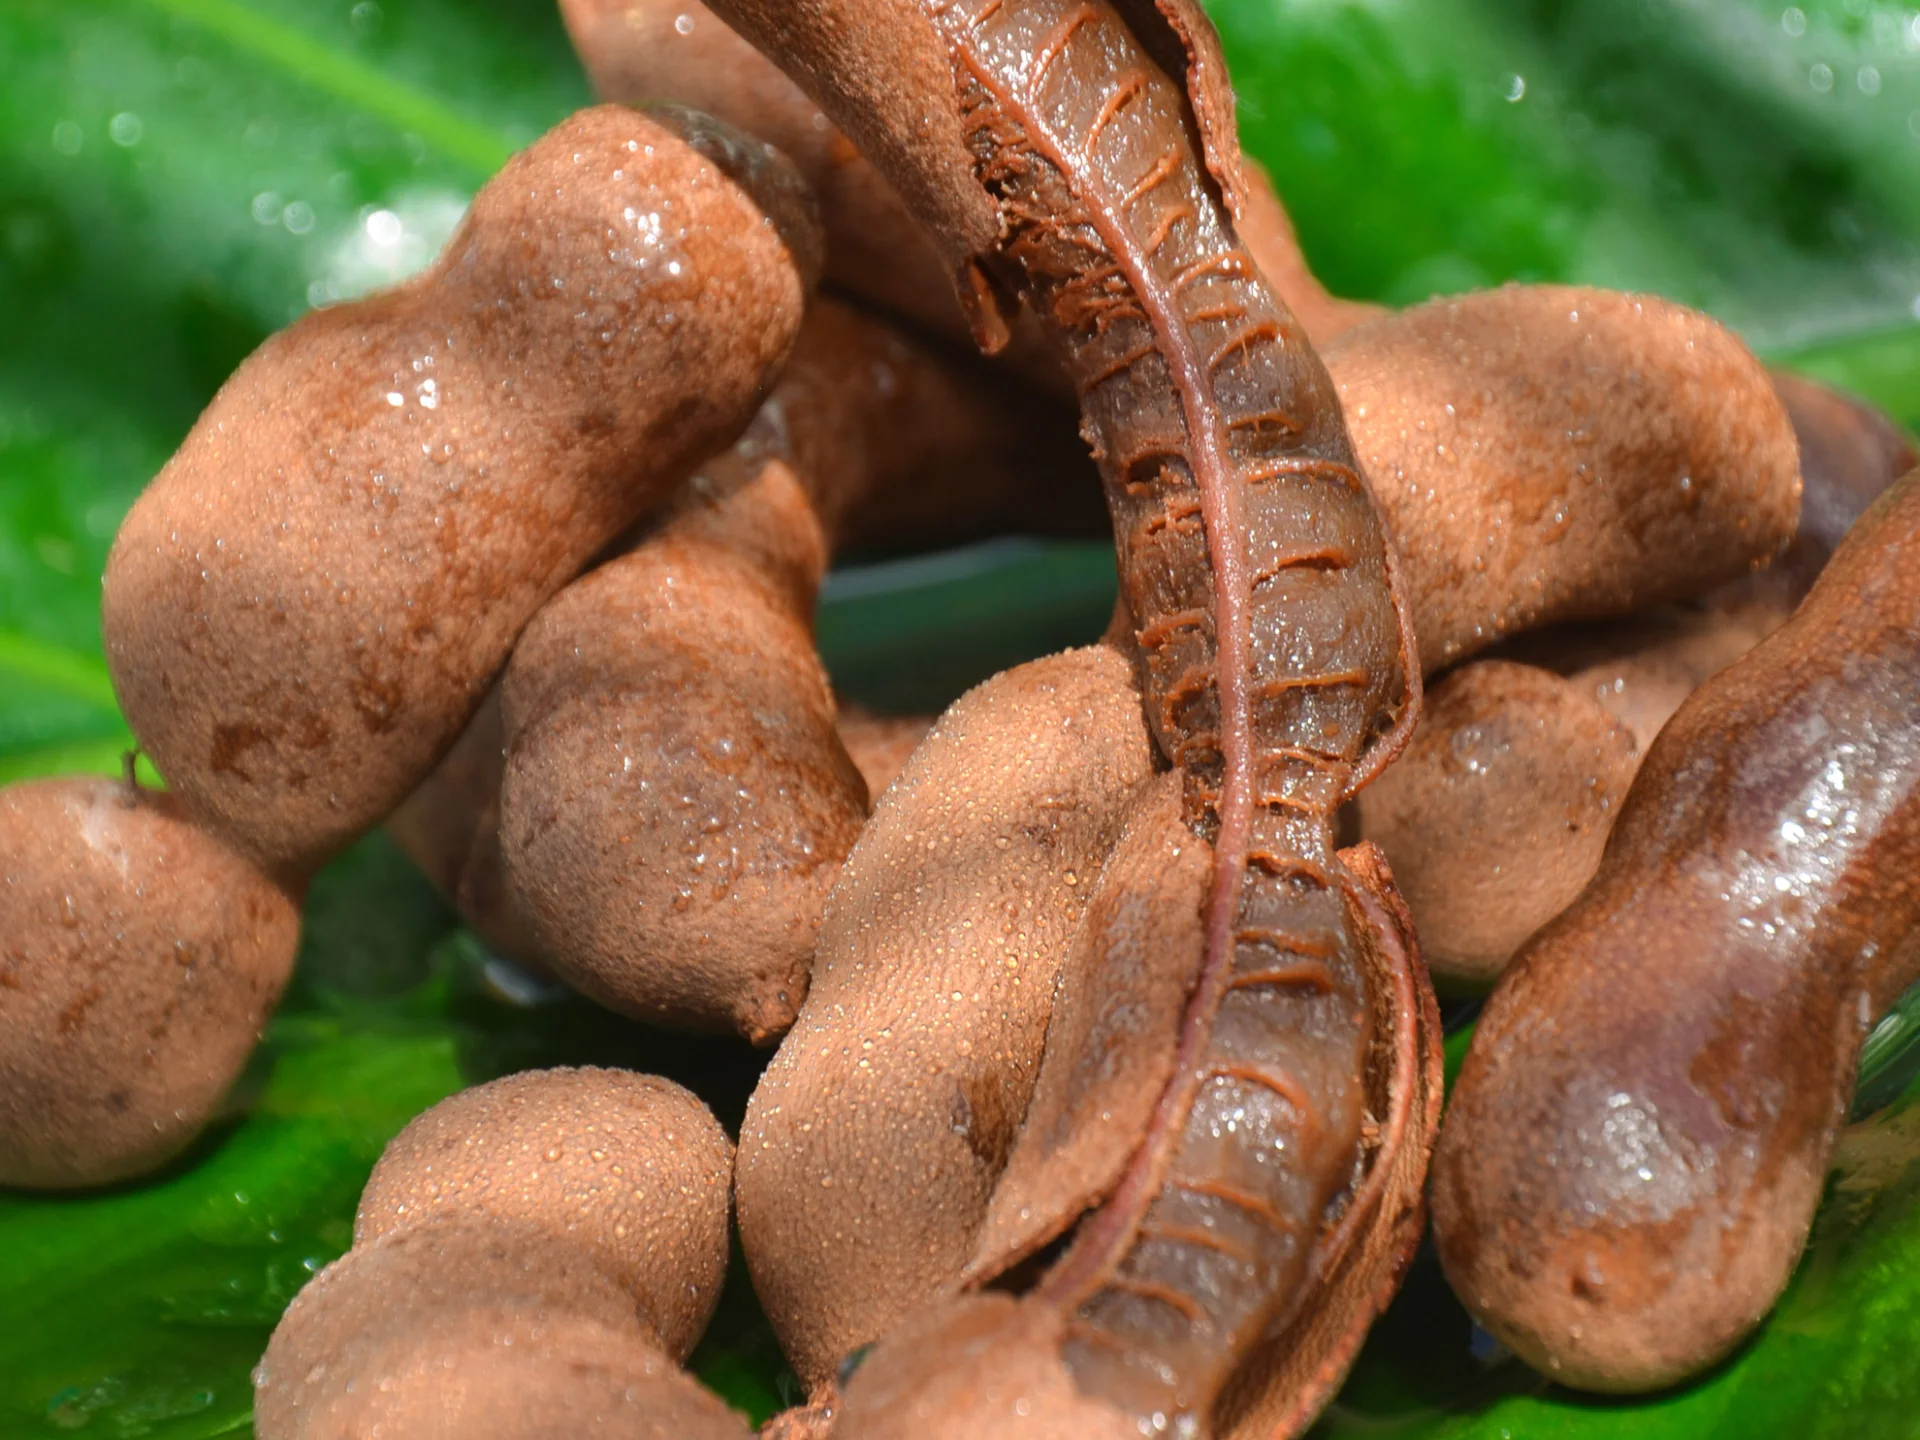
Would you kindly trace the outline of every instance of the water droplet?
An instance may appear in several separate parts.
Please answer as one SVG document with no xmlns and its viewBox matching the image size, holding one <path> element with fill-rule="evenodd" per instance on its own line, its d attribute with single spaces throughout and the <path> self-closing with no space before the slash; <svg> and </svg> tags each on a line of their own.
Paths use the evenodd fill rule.
<svg viewBox="0 0 1920 1440">
<path fill-rule="evenodd" d="M 83 131 L 77 122 L 69 119 L 60 121 L 53 127 L 51 139 L 52 146 L 58 153 L 69 156 L 79 154 L 84 142 Z M 1920 112 L 1915 112 L 1915 119 L 1920 119 Z"/>
<path fill-rule="evenodd" d="M 276 191 L 265 191 L 256 195 L 251 204 L 251 213 L 254 220 L 265 227 L 279 224 L 283 210 L 282 198 Z"/>
<path fill-rule="evenodd" d="M 1807 33 L 1807 13 L 1797 5 L 1790 5 L 1780 12 L 1780 28 L 1796 39 Z"/>
<path fill-rule="evenodd" d="M 1825 93 L 1831 90 L 1833 83 L 1833 72 L 1830 66 L 1822 62 L 1817 62 L 1809 68 L 1809 84 L 1815 92 Z"/>
<path fill-rule="evenodd" d="M 293 201 L 284 208 L 280 221 L 291 234 L 304 235 L 311 232 L 315 223 L 315 214 L 311 206 L 301 201 Z"/>
<path fill-rule="evenodd" d="M 139 144 L 144 136 L 144 127 L 139 115 L 128 111 L 115 114 L 109 122 L 109 136 L 115 144 L 129 149 Z"/>
<path fill-rule="evenodd" d="M 683 13 L 674 20 L 674 27 L 677 33 L 683 36 L 691 34 L 694 27 L 694 20 L 692 15 Z"/>
<path fill-rule="evenodd" d="M 1503 96 L 1508 103 L 1517 103 L 1524 99 L 1526 92 L 1526 82 L 1523 76 L 1513 73 L 1507 77 L 1503 91 Z"/>
<path fill-rule="evenodd" d="M 1882 82 L 1880 73 L 1876 67 L 1869 65 L 1860 68 L 1856 76 L 1856 83 L 1862 93 L 1869 96 L 1877 95 L 1880 91 Z"/>
</svg>

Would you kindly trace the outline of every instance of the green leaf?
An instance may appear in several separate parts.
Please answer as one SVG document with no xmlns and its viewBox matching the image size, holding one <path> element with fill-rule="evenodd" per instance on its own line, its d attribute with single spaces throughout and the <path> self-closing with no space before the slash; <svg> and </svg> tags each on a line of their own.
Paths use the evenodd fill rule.
<svg viewBox="0 0 1920 1440">
<path fill-rule="evenodd" d="M 310 305 L 356 294 L 422 265 L 502 158 L 589 97 L 549 3 L 530 0 L 0 0 L 0 741 L 0 781 L 71 770 L 117 771 L 130 744 L 99 654 L 98 581 L 118 519 L 240 357 Z M 1655 289 L 1715 311 L 1770 355 L 1920 421 L 1920 26 L 1879 0 L 1637 0 L 1216 0 L 1252 148 L 1272 166 L 1314 260 L 1337 291 L 1402 303 L 1474 284 L 1551 279 Z M 379 1148 L 413 1113 L 463 1085 L 537 1063 L 621 1063 L 682 1078 L 735 1125 L 765 1056 L 735 1044 L 655 1033 L 517 982 L 487 959 L 383 838 L 344 855 L 313 887 L 296 984 L 225 1120 L 168 1173 L 103 1195 L 0 1197 L 0 1435 L 204 1438 L 248 1431 L 249 1374 L 282 1307 L 309 1273 L 347 1245 L 355 1197 Z M 1749 1350 L 1695 1387 L 1641 1402 L 1597 1402 L 1550 1390 L 1518 1365 L 1475 1361 L 1472 1330 L 1428 1258 L 1376 1334 L 1324 1434 L 1541 1437 L 1904 1433 L 1920 1391 L 1909 1356 L 1920 1337 L 1920 1208 L 1913 1203 L 1913 1110 L 1896 1109 L 1860 1130 L 1790 1297 Z M 839 685 L 871 703 L 932 709 L 998 667 L 1099 633 L 1115 584 L 1107 550 L 1016 541 L 845 571 L 828 589 L 819 635 Z M 756 1419 L 797 1397 L 738 1265 L 695 1368 Z M 1920 1051 L 1920 1001 L 1911 995 L 1869 1045 L 1862 1111 L 1909 1085 Z M 1471 1029 L 1449 1035 L 1450 1072 Z"/>
</svg>

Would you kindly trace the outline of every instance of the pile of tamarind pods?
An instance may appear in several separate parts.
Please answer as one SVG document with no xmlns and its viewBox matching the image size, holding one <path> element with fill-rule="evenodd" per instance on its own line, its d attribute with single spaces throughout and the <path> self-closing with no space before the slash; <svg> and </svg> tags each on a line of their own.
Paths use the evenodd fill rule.
<svg viewBox="0 0 1920 1440">
<path fill-rule="evenodd" d="M 754 1287 L 807 1397 L 766 1433 L 798 1437 L 1291 1436 L 1329 1401 L 1431 1220 L 1447 1277 L 1482 1325 L 1554 1380 L 1606 1392 L 1663 1387 L 1724 1357 L 1768 1312 L 1804 1244 L 1866 1029 L 1920 973 L 1920 480 L 1904 436 L 1867 408 L 1765 368 L 1711 319 L 1651 296 L 1517 286 L 1390 313 L 1327 296 L 1304 265 L 1268 179 L 1239 152 L 1224 58 L 1193 0 L 562 0 L 604 104 L 563 121 L 487 185 L 436 265 L 394 290 L 310 313 L 247 359 L 125 520 L 106 569 L 102 616 L 116 693 L 166 791 L 95 778 L 31 782 L 0 793 L 0 1185 L 58 1189 L 144 1175 L 191 1144 L 241 1070 L 290 975 L 306 882 L 348 844 L 383 822 L 493 951 L 635 1019 L 778 1043 L 735 1142 L 678 1086 L 621 1071 L 534 1071 L 454 1096 L 396 1138 L 362 1195 L 352 1249 L 294 1301 L 255 1377 L 264 1436 L 738 1436 L 747 1425 L 678 1368 L 711 1316 L 735 1223 Z M 813 643 L 812 612 L 835 549 L 1036 529 L 1096 534 L 1106 500 L 1120 600 L 1100 643 L 1019 665 L 932 717 L 877 717 L 839 705 Z M 1435 978 L 1490 997 L 1443 1121 Z"/>
</svg>

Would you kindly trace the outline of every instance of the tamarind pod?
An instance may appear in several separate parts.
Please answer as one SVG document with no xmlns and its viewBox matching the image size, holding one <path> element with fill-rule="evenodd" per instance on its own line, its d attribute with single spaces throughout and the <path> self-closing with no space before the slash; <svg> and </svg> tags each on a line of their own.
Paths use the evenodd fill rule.
<svg viewBox="0 0 1920 1440">
<path fill-rule="evenodd" d="M 299 931 L 299 900 L 186 816 L 174 797 L 119 780 L 74 777 L 23 782 L 0 791 L 0 1186 L 46 1189 L 105 1184 L 153 1171 L 182 1152 L 210 1121 L 243 1068 L 292 972 Z"/>
<path fill-rule="evenodd" d="M 389 816 L 385 826 L 393 840 L 492 953 L 551 977 L 535 956 L 534 943 L 508 889 L 499 848 L 499 794 L 505 767 L 505 732 L 497 686 L 488 693 L 461 736 L 419 787 Z"/>
<path fill-rule="evenodd" d="M 1599 704 L 1632 729 L 1642 753 L 1686 696 L 1784 623 L 1806 594 L 1842 537 L 1868 505 L 1920 460 L 1896 426 L 1873 407 L 1799 377 L 1776 371 L 1771 378 L 1793 425 L 1799 449 L 1803 491 L 1794 540 L 1776 561 L 1682 605 L 1669 605 L 1611 623 L 1563 625 L 1516 639 L 1505 647 L 1509 657 L 1548 667 L 1591 689 Z"/>
<path fill-rule="evenodd" d="M 1362 461 L 1375 484 L 1404 564 L 1423 665 L 1433 671 L 1520 629 L 1562 620 L 1618 614 L 1692 594 L 1744 573 L 1782 549 L 1794 533 L 1799 492 L 1793 431 L 1765 371 L 1735 337 L 1702 315 L 1651 297 L 1561 286 L 1513 287 L 1438 301 L 1355 327 L 1332 342 L 1327 355 Z"/>
<path fill-rule="evenodd" d="M 1069 1353 L 1083 1387 L 1131 1392 L 1133 1359 L 1172 1380 L 1149 1412 L 1205 1416 L 1227 1374 L 1299 1289 L 1318 1218 L 1354 1169 L 1366 1016 L 1330 821 L 1333 808 L 1392 757 L 1417 710 L 1419 678 L 1377 515 L 1351 454 L 1327 378 L 1233 236 L 1189 129 L 1185 98 L 1108 7 L 1051 0 L 960 6 L 929 0 L 924 12 L 950 51 L 962 138 L 972 150 L 979 189 L 997 202 L 1003 275 L 1061 335 L 1110 495 L 1125 598 L 1139 621 L 1148 716 L 1163 750 L 1187 772 L 1189 822 L 1215 845 L 1206 962 L 1184 1018 L 1174 1073 L 1132 1166 L 1039 1293 L 1110 1336 L 1111 1348 Z M 1297 1164 L 1259 1176 L 1262 1223 L 1251 1264 L 1216 1280 L 1201 1246 L 1139 1235 L 1170 1163 L 1179 1182 L 1238 1166 L 1274 1136 L 1243 1131 L 1212 1145 L 1216 1107 L 1270 1108 Z M 753 2 L 719 6 L 790 68 L 842 121 L 885 131 L 893 118 L 874 110 L 844 32 L 807 29 L 815 5 L 775 18 Z M 1233 984 L 1237 960 L 1251 976 L 1295 955 L 1329 965 L 1328 1013 L 1304 1033 L 1291 996 L 1266 999 Z M 930 210 L 920 212 L 970 269 L 983 339 L 992 339 L 991 288 L 978 259 L 990 249 Z M 886 34 L 849 41 L 855 52 L 924 43 L 907 16 Z M 918 159 L 951 132 L 923 123 Z M 1210 36 L 1204 16 L 1179 6 L 1179 22 Z"/>
<path fill-rule="evenodd" d="M 867 814 L 868 792 L 852 781 L 812 643 L 811 618 L 831 533 L 875 541 L 1017 513 L 1066 515 L 1097 502 L 1097 488 L 1058 483 L 1085 464 L 1070 431 L 1053 440 L 1030 406 L 1004 406 L 1006 385 L 977 363 L 956 363 L 839 301 L 816 303 L 778 386 L 735 449 L 703 467 L 681 508 L 531 626 L 518 673 L 535 692 L 559 697 L 566 714 L 538 714 L 509 733 L 481 714 L 430 781 L 396 813 L 394 832 L 499 952 L 562 975 L 612 1007 L 673 1023 L 740 1029 L 763 1041 L 784 1031 L 800 1001 L 824 895 Z M 502 869 L 497 805 L 509 745 L 516 750 L 517 842 L 516 892 Z M 575 647 L 573 626 L 600 625 L 587 650 Z M 704 831 L 691 836 L 675 828 L 695 808 Z M 716 748 L 712 737 L 725 731 L 738 743 Z"/>
<path fill-rule="evenodd" d="M 935 717 L 879 715 L 851 702 L 840 701 L 835 727 L 845 748 L 865 781 L 869 796 L 876 801 L 898 775 L 913 752 L 936 723 Z"/>
<path fill-rule="evenodd" d="M 793 340 L 818 251 L 798 180 L 783 160 L 687 111 L 646 115 L 611 105 L 578 113 L 516 157 L 482 192 L 436 266 L 392 291 L 310 314 L 265 343 L 229 380 L 120 528 L 103 583 L 103 626 L 116 692 L 134 731 L 188 809 L 274 873 L 303 874 L 383 818 L 420 782 L 470 718 L 521 627 L 546 598 L 745 424 Z"/>
<path fill-rule="evenodd" d="M 384 1234 L 321 1271 L 297 1296 L 278 1325 L 256 1374 L 255 1428 L 260 1440 L 354 1440 L 371 1435 L 405 1436 L 409 1440 L 748 1440 L 747 1423 L 678 1369 L 635 1315 L 628 1291 L 598 1266 L 591 1249 L 571 1244 L 543 1228 L 485 1218 L 449 1216 Z"/>
<path fill-rule="evenodd" d="M 660 537 L 576 581 L 540 611 L 519 640 L 501 687 L 508 750 L 500 794 L 499 847 L 511 903 L 542 965 L 609 1009 L 660 1023 L 740 1032 L 762 1044 L 785 1031 L 804 995 L 821 905 L 867 814 L 865 785 L 835 735 L 832 690 L 810 640 L 810 602 L 825 564 L 825 538 L 798 482 L 784 464 L 772 461 L 745 489 L 717 507 L 696 507 Z"/>
<path fill-rule="evenodd" d="M 652 1343 L 676 1363 L 684 1361 L 710 1321 L 726 1270 L 732 1145 L 699 1098 L 668 1080 L 619 1070 L 587 1067 L 523 1072 L 462 1091 L 416 1117 L 385 1149 L 359 1199 L 353 1244 L 361 1249 L 398 1230 L 470 1218 L 540 1230 L 594 1254 L 601 1271 L 624 1288 Z"/>
<path fill-rule="evenodd" d="M 1358 799 L 1360 831 L 1391 856 L 1399 886 L 1417 922 L 1425 959 L 1436 975 L 1467 984 L 1488 985 L 1527 936 L 1569 904 L 1590 878 L 1640 759 L 1633 735 L 1580 685 L 1543 670 L 1502 660 L 1482 660 L 1457 668 L 1428 690 L 1422 717 L 1409 749 Z"/>
<path fill-rule="evenodd" d="M 1920 536 L 1920 476 L 1909 475 L 1866 512 L 1789 623 L 1693 695 L 1661 732 L 1633 785 L 1592 884 L 1525 947 L 1494 992 L 1459 1078 L 1435 1162 L 1434 1209 L 1441 1260 L 1458 1293 L 1486 1326 L 1548 1375 L 1585 1388 L 1633 1392 L 1674 1382 L 1721 1357 L 1758 1323 L 1785 1283 L 1807 1235 L 1866 1029 L 1920 969 L 1920 705 L 1920 581 L 1911 559 Z"/>
<path fill-rule="evenodd" d="M 1799 522 L 1793 543 L 1772 566 L 1753 577 L 1757 582 L 1777 576 L 1785 585 L 1786 610 L 1801 600 L 1855 521 L 1888 487 L 1920 463 L 1912 440 L 1884 413 L 1857 398 L 1791 372 L 1775 369 L 1769 374 L 1796 434 L 1803 482 Z"/>
<path fill-rule="evenodd" d="M 1172 1074 L 1125 1174 L 1036 1293 L 1075 1316 L 1065 1360 L 1080 1386 L 1146 1423 L 1155 1416 L 1207 1417 L 1225 1381 L 1299 1294 L 1323 1213 L 1353 1174 L 1361 1126 L 1369 1013 L 1330 823 L 1333 808 L 1402 742 L 1400 711 L 1418 696 L 1395 651 L 1411 651 L 1392 595 L 1385 544 L 1324 372 L 1233 236 L 1186 129 L 1184 98 L 1110 10 L 1044 0 L 1031 4 L 943 9 L 934 19 L 951 46 L 977 164 L 1008 217 L 1004 252 L 1033 308 L 1061 331 L 1109 492 L 1125 597 L 1140 626 L 1144 699 L 1160 748 L 1184 770 L 1189 825 L 1215 845 L 1204 962 L 1182 1018 Z M 1316 983 L 1269 980 L 1306 964 Z"/>
<path fill-rule="evenodd" d="M 1363 846 L 1341 853 L 1357 883 L 1350 895 L 1363 919 L 1375 1043 L 1365 1074 L 1370 1120 L 1349 1201 L 1317 1240 L 1309 1286 L 1290 1323 L 1269 1333 L 1236 1371 L 1216 1408 L 1211 1431 L 1242 1440 L 1294 1435 L 1304 1430 L 1338 1387 L 1374 1317 L 1390 1298 L 1423 1230 L 1427 1151 L 1438 1120 L 1442 1085 L 1439 1019 L 1413 943 L 1409 917 L 1379 851 Z M 805 1413 L 835 1412 L 837 1440 L 898 1440 L 930 1434 L 962 1440 L 1141 1433 L 1141 1422 L 1088 1394 L 1059 1356 L 1079 1341 L 1078 1322 L 1054 1306 L 989 1294 L 939 1302 L 886 1336 L 855 1369 L 845 1394 Z M 1124 1165 L 1123 1153 L 1093 1167 L 1051 1164 L 1020 1183 L 1022 1156 L 1052 1150 L 1052 1162 L 1077 1151 L 1082 1162 L 1114 1147 L 1103 1137 L 1078 1130 L 1057 1150 L 1049 1133 L 1047 1091 L 1063 1072 L 1088 1080 L 1101 1094 L 1071 1108 L 1088 1112 L 1110 1098 L 1124 1107 L 1135 1084 L 1097 1064 L 1101 1028 L 1136 1024 L 1140 1035 L 1164 1027 L 1169 1052 L 1177 1036 L 1179 1000 L 1154 1004 L 1152 987 L 1140 988 L 1124 943 L 1063 980 L 1095 999 L 1094 1024 L 1069 1023 L 1063 1035 L 1057 1006 L 1035 1101 L 994 1208 L 1002 1218 L 1021 1221 L 1015 1202 L 1031 1198 L 1038 1204 L 1063 1181 L 1110 1185 Z M 1121 849 L 1142 838 L 1142 815 L 1163 807 L 1162 837 L 1178 811 L 1148 789 Z M 1165 887 L 1155 905 L 1185 893 L 1195 930 L 1203 875 Z M 1156 1051 L 1136 1042 L 1124 1046 L 1125 1063 L 1154 1063 Z M 1118 849 L 1101 886 L 1128 878 Z M 1137 1135 L 1140 1122 L 1115 1114 L 1116 1129 Z M 1124 882 L 1106 904 L 1129 905 Z M 1062 994 L 1071 1023 L 1074 1001 Z"/>
<path fill-rule="evenodd" d="M 821 927 L 807 1003 L 754 1092 L 742 1129 L 735 1178 L 739 1230 L 754 1286 L 788 1357 L 809 1392 L 820 1392 L 848 1351 L 879 1336 L 903 1315 L 957 1282 L 1032 1095 L 1059 968 L 1135 793 L 1152 772 L 1152 753 L 1127 659 L 1104 645 L 1034 661 L 983 683 L 950 707 L 883 797 L 840 874 Z"/>
</svg>

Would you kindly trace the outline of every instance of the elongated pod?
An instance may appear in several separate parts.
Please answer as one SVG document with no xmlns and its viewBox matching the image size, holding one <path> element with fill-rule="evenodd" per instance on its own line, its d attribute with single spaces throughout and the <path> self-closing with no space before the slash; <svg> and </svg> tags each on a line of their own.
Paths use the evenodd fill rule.
<svg viewBox="0 0 1920 1440">
<path fill-rule="evenodd" d="M 1167 49 L 1212 33 L 1196 9 L 1137 35 L 1107 5 L 1060 0 L 989 0 L 867 15 L 864 0 L 829 8 L 815 0 L 775 16 L 760 3 L 727 5 L 839 118 L 891 152 L 869 149 L 955 254 L 986 322 L 997 284 L 1016 288 L 1059 336 L 1106 483 L 1150 726 L 1164 755 L 1183 771 L 1188 825 L 1214 847 L 1203 962 L 1183 1018 L 1171 1076 L 1129 1169 L 1040 1288 L 1042 1302 L 1073 1313 L 1080 1335 L 1065 1354 L 1079 1386 L 1132 1414 L 1203 1425 L 1235 1368 L 1297 1301 L 1319 1222 L 1356 1167 L 1369 1015 L 1343 869 L 1332 848 L 1331 813 L 1402 745 L 1418 701 L 1419 674 L 1377 515 L 1356 464 L 1327 377 L 1231 228 L 1221 194 L 1233 194 L 1234 166 L 1209 167 L 1198 137 L 1227 138 L 1162 69 Z M 955 98 L 943 106 L 932 83 L 904 92 L 934 106 L 933 123 L 899 127 L 900 95 L 876 96 L 868 57 L 891 45 L 934 66 L 944 47 Z M 1229 1258 L 1199 1239 L 1213 1223 L 1233 1229 Z M 1223 1132 L 1227 1109 L 1258 1118 Z M 1259 1158 L 1279 1145 L 1288 1163 L 1264 1168 Z M 848 35 L 855 15 L 882 28 Z"/>
<path fill-rule="evenodd" d="M 387 1434 L 417 1440 L 745 1440 L 745 1424 L 677 1368 L 707 1326 L 726 1261 L 730 1144 L 698 1099 L 671 1082 L 628 1072 L 590 1068 L 523 1072 L 455 1095 L 418 1117 L 386 1148 L 361 1198 L 352 1252 L 308 1283 L 282 1318 L 256 1373 L 256 1425 L 262 1440 L 344 1440 Z"/>
<path fill-rule="evenodd" d="M 363 1190 L 355 1218 L 356 1248 L 403 1229 L 477 1217 L 538 1229 L 590 1252 L 602 1272 L 624 1288 L 653 1341 L 677 1362 L 685 1359 L 710 1320 L 726 1267 L 732 1146 L 708 1109 L 694 1095 L 664 1078 L 587 1066 L 523 1072 L 460 1092 L 418 1116 L 387 1146 Z"/>
<path fill-rule="evenodd" d="M 1794 433 L 1765 370 L 1736 337 L 1703 315 L 1655 298 L 1573 287 L 1514 287 L 1439 301 L 1351 328 L 1329 347 L 1328 357 L 1353 433 L 1403 555 L 1423 664 L 1430 670 L 1463 657 L 1516 630 L 1567 619 L 1620 614 L 1735 578 L 1782 550 L 1794 534 L 1799 491 Z"/>
<path fill-rule="evenodd" d="M 736 1179 L 739 1228 L 756 1290 L 802 1382 L 817 1391 L 851 1349 L 872 1340 L 927 1297 L 957 1283 L 1031 1097 L 1060 965 L 1134 794 L 1151 773 L 1151 747 L 1125 657 L 1105 645 L 1029 663 L 976 687 L 947 711 L 883 799 L 842 872 L 823 922 L 808 1002 L 755 1091 L 743 1126 Z"/>
<path fill-rule="evenodd" d="M 1011 517 L 1048 529 L 1099 503 L 1077 436 L 974 359 L 946 356 L 844 303 L 823 297 L 812 309 L 790 363 L 750 430 L 729 453 L 704 464 L 678 507 L 619 556 L 556 596 L 525 631 L 504 687 L 514 702 L 510 726 L 487 706 L 429 782 L 395 815 L 396 834 L 492 944 L 553 971 L 613 1008 L 663 1021 L 777 1037 L 802 999 L 822 902 L 867 813 L 868 800 L 835 734 L 834 705 L 813 647 L 812 614 L 832 543 L 907 543 Z"/>
<path fill-rule="evenodd" d="M 1457 1085 L 1435 1165 L 1435 1222 L 1442 1260 L 1456 1289 L 1482 1322 L 1548 1375 L 1585 1388 L 1630 1392 L 1668 1384 L 1713 1363 L 1753 1328 L 1784 1286 L 1806 1236 L 1866 1028 L 1920 970 L 1920 733 L 1920 475 L 1910 475 L 1863 516 L 1791 622 L 1692 696 L 1661 733 L 1633 786 L 1593 883 L 1525 948 L 1493 994 Z"/>
<path fill-rule="evenodd" d="M 538 1227 L 475 1217 L 457 1217 L 387 1233 L 324 1269 L 301 1291 L 282 1319 L 256 1372 L 255 1433 L 263 1440 L 356 1440 L 375 1435 L 421 1440 L 747 1440 L 752 1433 L 743 1420 L 679 1369 L 633 1312 L 629 1295 L 581 1249 Z"/>
<path fill-rule="evenodd" d="M 106 568 L 102 624 L 118 697 L 136 734 L 190 813 L 222 830 L 241 851 L 275 872 L 305 873 L 384 817 L 420 782 L 470 717 L 528 617 L 593 555 L 745 425 L 792 342 L 818 253 L 818 236 L 790 168 L 763 148 L 679 111 L 663 120 L 612 105 L 578 113 L 521 154 L 479 194 L 465 223 L 432 270 L 392 291 L 311 314 L 266 343 L 229 381 L 124 522 Z"/>
<path fill-rule="evenodd" d="M 29 781 L 0 791 L 0 1186 L 51 1188 L 104 1184 L 154 1170 L 184 1149 L 207 1124 L 247 1061 L 292 971 L 299 930 L 298 900 L 187 817 L 173 797 L 106 778 Z"/>
</svg>

